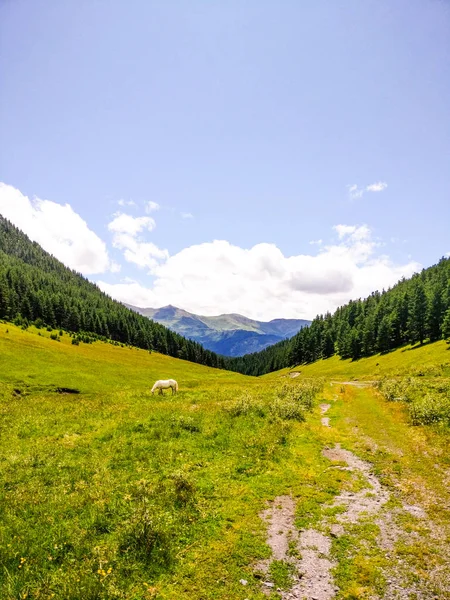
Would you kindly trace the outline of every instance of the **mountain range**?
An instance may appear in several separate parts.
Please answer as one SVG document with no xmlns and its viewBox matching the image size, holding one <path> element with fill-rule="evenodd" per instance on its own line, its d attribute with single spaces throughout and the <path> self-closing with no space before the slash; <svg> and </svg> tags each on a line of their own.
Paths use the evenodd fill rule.
<svg viewBox="0 0 450 600">
<path fill-rule="evenodd" d="M 268 322 L 254 320 L 238 314 L 224 314 L 216 316 L 207 316 L 197 315 L 171 305 L 157 309 L 151 308 L 140 308 L 130 305 L 125 306 L 163 325 L 187 338 L 201 343 L 203 347 L 221 355 L 237 357 L 262 350 L 284 339 L 292 337 L 302 328 L 309 325 L 311 321 L 300 319 L 275 319 Z"/>
</svg>

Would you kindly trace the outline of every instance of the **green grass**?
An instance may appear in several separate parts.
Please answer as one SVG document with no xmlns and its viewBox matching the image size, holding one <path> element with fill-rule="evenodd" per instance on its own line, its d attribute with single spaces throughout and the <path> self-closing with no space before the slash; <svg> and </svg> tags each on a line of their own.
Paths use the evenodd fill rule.
<svg viewBox="0 0 450 600">
<path fill-rule="evenodd" d="M 386 402 L 375 390 L 333 386 L 320 380 L 305 380 L 335 372 L 336 359 L 302 369 L 302 376 L 292 380 L 275 375 L 258 379 L 213 369 L 141 350 L 102 343 L 73 345 L 65 332 L 60 341 L 50 339 L 51 332 L 33 329 L 25 331 L 9 324 L 0 324 L 0 597 L 9 600 L 24 598 L 78 600 L 219 599 L 265 599 L 252 567 L 261 559 L 271 558 L 260 513 L 274 497 L 290 493 L 297 502 L 296 526 L 317 527 L 324 515 L 331 519 L 338 511 L 326 507 L 342 489 L 357 490 L 361 483 L 347 472 L 331 468 L 321 449 L 339 442 L 373 464 L 383 482 L 412 502 L 423 502 L 442 523 L 448 518 L 443 507 L 450 501 L 441 472 L 431 465 L 448 466 L 444 435 L 430 429 L 409 427 L 404 404 Z M 370 522 L 348 533 L 355 552 L 348 555 L 344 541 L 333 544 L 342 599 L 379 593 L 383 586 L 381 553 L 365 553 L 364 539 L 376 534 Z M 150 389 L 156 378 L 177 378 L 181 389 L 178 395 L 151 396 Z M 428 368 L 441 369 L 447 346 L 438 343 L 402 356 L 428 352 Z M 289 587 L 291 572 L 286 562 L 273 560 L 270 572 L 277 587 Z M 425 540 L 420 551 L 398 548 L 414 566 L 432 550 Z M 330 401 L 331 430 L 321 426 L 317 402 Z M 345 378 L 360 377 L 363 369 L 369 379 L 370 367 L 360 363 L 347 364 Z M 81 390 L 79 394 L 57 393 L 61 387 Z M 401 354 L 390 368 L 401 369 Z M 394 354 L 379 358 L 393 361 Z M 249 581 L 244 588 L 239 579 Z"/>
<path fill-rule="evenodd" d="M 1 400 L 1 453 L 0 597 L 9 598 L 137 598 L 234 598 L 242 592 L 239 578 L 249 579 L 248 598 L 262 597 L 258 581 L 252 577 L 252 562 L 269 555 L 259 514 L 267 498 L 288 492 L 301 496 L 304 478 L 320 490 L 323 484 L 314 474 L 316 462 L 321 465 L 320 446 L 305 427 L 311 393 L 308 386 L 300 420 L 292 412 L 292 396 L 284 388 L 263 385 L 256 379 L 199 366 L 152 353 L 100 343 L 73 346 L 64 334 L 61 343 L 50 339 L 50 332 L 24 331 L 8 324 L 1 327 L 0 350 L 4 366 Z M 181 388 L 178 396 L 152 396 L 148 390 L 156 377 L 177 377 Z M 61 394 L 54 391 L 56 387 L 78 388 L 81 394 Z"/>
<path fill-rule="evenodd" d="M 334 356 L 325 360 L 320 360 L 314 363 L 293 368 L 294 371 L 300 371 L 300 377 L 321 377 L 331 380 L 349 381 L 354 380 L 377 380 L 383 377 L 394 377 L 408 375 L 435 377 L 450 377 L 450 345 L 443 341 L 421 346 L 407 346 L 385 354 L 380 354 L 355 361 Z M 289 373 L 292 369 L 285 369 L 263 376 L 262 379 L 276 379 Z"/>
</svg>

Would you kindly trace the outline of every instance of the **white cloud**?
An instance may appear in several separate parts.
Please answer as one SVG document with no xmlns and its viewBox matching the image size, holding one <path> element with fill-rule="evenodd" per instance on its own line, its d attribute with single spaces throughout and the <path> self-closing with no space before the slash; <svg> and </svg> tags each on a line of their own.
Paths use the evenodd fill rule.
<svg viewBox="0 0 450 600">
<path fill-rule="evenodd" d="M 31 200 L 14 187 L 0 182 L 0 213 L 18 227 L 34 241 L 38 242 L 42 247 L 66 265 L 86 275 L 94 274 L 116 269 L 115 265 L 110 261 L 105 243 L 89 228 L 86 223 L 72 208 L 69 204 L 62 205 L 52 201 L 35 198 Z"/>
<path fill-rule="evenodd" d="M 311 245 L 316 245 L 321 246 L 323 244 L 323 240 L 321 239 L 317 239 L 319 240 L 312 240 L 308 243 Z"/>
<path fill-rule="evenodd" d="M 347 185 L 349 196 L 352 200 L 358 199 L 362 197 L 365 192 L 380 192 L 385 190 L 389 185 L 385 182 L 380 181 L 375 183 L 368 185 L 364 188 L 359 188 L 357 184 Z"/>
<path fill-rule="evenodd" d="M 125 233 L 133 236 L 144 230 L 152 231 L 155 227 L 155 222 L 153 218 L 149 217 L 135 217 L 122 213 L 116 213 L 113 220 L 108 225 L 109 230 L 115 233 Z"/>
<path fill-rule="evenodd" d="M 108 225 L 108 229 L 113 233 L 113 246 L 118 249 L 123 251 L 123 255 L 126 261 L 133 263 L 140 267 L 152 269 L 158 265 L 160 261 L 165 261 L 169 256 L 167 250 L 161 250 L 155 244 L 139 239 L 138 234 L 144 231 L 152 231 L 156 225 L 153 218 L 145 216 L 135 217 L 122 213 L 118 213 Z"/>
<path fill-rule="evenodd" d="M 356 226 L 341 225 L 337 225 L 332 228 L 337 231 L 339 238 L 340 239 L 341 239 L 355 232 L 356 230 Z"/>
<path fill-rule="evenodd" d="M 109 284 L 99 281 L 99 286 L 109 294 L 125 302 L 143 307 L 148 306 L 157 307 L 173 304 L 196 313 L 209 315 L 236 312 L 255 318 L 267 320 L 278 317 L 313 318 L 316 314 L 331 311 L 353 298 L 365 297 L 375 290 L 391 286 L 403 276 L 409 276 L 421 267 L 413 261 L 402 265 L 395 265 L 385 256 L 377 256 L 376 251 L 378 245 L 367 226 L 339 225 L 335 227 L 339 237 L 338 243 L 323 247 L 317 255 L 299 255 L 287 257 L 273 244 L 262 243 L 246 249 L 218 240 L 189 247 L 171 257 L 159 255 L 151 271 L 155 278 L 152 288 L 148 288 L 138 283 Z"/>
<path fill-rule="evenodd" d="M 194 218 L 192 214 L 193 213 L 187 212 L 182 212 L 181 215 L 182 218 L 185 219 L 192 219 Z"/>
<path fill-rule="evenodd" d="M 123 251 L 124 258 L 129 262 L 133 263 L 140 267 L 145 268 L 154 269 L 160 262 L 168 259 L 169 255 L 167 250 L 159 249 L 156 245 L 151 242 L 145 242 L 137 240 L 134 236 L 126 233 L 119 233 L 114 235 L 113 240 L 113 245 L 114 247 Z"/>
<path fill-rule="evenodd" d="M 385 190 L 388 186 L 389 185 L 385 182 L 380 182 L 382 181 L 375 183 L 371 184 L 366 187 L 366 190 L 370 192 L 380 192 Z"/>
<path fill-rule="evenodd" d="M 152 213 L 150 212 L 156 211 L 160 209 L 160 205 L 157 203 L 153 201 L 147 201 L 145 205 L 145 211 L 148 213 Z"/>
<path fill-rule="evenodd" d="M 118 205 L 123 207 L 126 206 L 134 207 L 137 206 L 135 202 L 132 200 L 127 200 L 122 199 L 118 200 Z"/>
</svg>

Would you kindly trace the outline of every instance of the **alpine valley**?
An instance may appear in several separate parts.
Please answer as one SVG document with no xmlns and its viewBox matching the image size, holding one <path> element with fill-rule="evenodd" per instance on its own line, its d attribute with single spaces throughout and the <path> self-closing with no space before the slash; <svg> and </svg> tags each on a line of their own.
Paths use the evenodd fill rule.
<svg viewBox="0 0 450 600">
<path fill-rule="evenodd" d="M 238 314 L 224 314 L 216 316 L 207 316 L 197 315 L 171 305 L 157 309 L 151 308 L 143 308 L 127 305 L 131 309 L 161 324 L 187 338 L 201 343 L 203 347 L 218 354 L 235 357 L 260 351 L 278 342 L 293 336 L 302 328 L 309 325 L 311 321 L 300 319 L 275 319 L 268 322 L 254 320 Z"/>
</svg>

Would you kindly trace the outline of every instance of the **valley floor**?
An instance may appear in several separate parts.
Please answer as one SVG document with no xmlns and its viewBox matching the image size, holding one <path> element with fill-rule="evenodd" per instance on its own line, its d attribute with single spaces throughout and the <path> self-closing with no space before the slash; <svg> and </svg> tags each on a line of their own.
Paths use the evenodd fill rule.
<svg viewBox="0 0 450 600">
<path fill-rule="evenodd" d="M 211 369 L 138 350 L 100 344 L 72 346 L 64 335 L 61 342 L 50 341 L 48 332 L 26 332 L 5 324 L 0 325 L 0 414 L 0 597 L 8 600 L 30 598 L 68 600 L 301 599 L 450 599 L 450 457 L 448 451 L 448 427 L 411 427 L 403 402 L 387 402 L 371 384 L 352 381 L 353 373 L 329 373 L 317 398 L 305 421 L 282 399 L 308 383 L 303 374 L 291 380 L 279 374 L 257 379 Z M 149 389 L 154 379 L 175 375 L 181 387 L 178 396 L 151 396 Z M 58 392 L 63 386 L 80 389 L 79 395 Z M 446 358 L 444 345 L 437 350 Z"/>
</svg>

